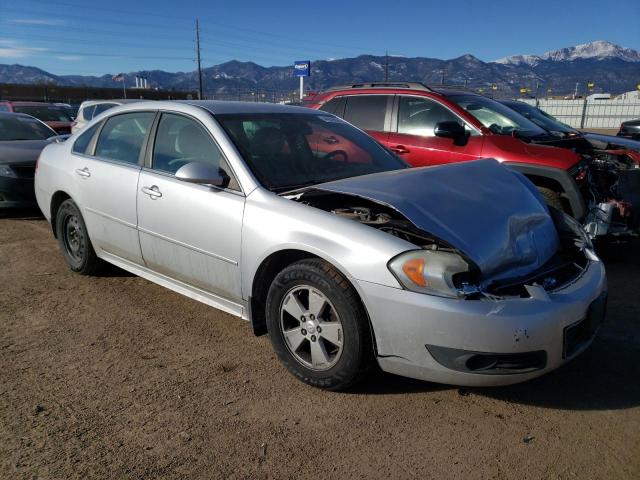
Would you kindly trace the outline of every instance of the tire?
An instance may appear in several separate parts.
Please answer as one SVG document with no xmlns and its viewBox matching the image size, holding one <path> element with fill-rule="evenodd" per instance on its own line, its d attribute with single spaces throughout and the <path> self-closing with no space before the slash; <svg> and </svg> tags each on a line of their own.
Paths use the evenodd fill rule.
<svg viewBox="0 0 640 480">
<path fill-rule="evenodd" d="M 268 291 L 266 305 L 266 319 L 270 341 L 281 362 L 298 379 L 314 387 L 335 391 L 347 389 L 363 379 L 374 364 L 372 338 L 366 313 L 354 289 L 346 278 L 325 261 L 318 259 L 307 259 L 291 264 L 277 275 Z M 303 321 L 291 314 L 302 313 Z M 317 319 L 312 313 L 317 311 Z M 324 361 L 317 362 L 318 357 Z"/>
<path fill-rule="evenodd" d="M 557 209 L 562 212 L 565 211 L 562 203 L 561 198 L 559 193 L 555 191 L 545 187 L 537 187 L 537 188 L 546 202 L 546 204 Z"/>
<path fill-rule="evenodd" d="M 85 275 L 90 275 L 96 273 L 103 265 L 102 260 L 97 257 L 88 235 L 87 228 L 79 209 L 75 203 L 70 198 L 61 204 L 57 212 L 55 220 L 58 242 L 61 249 L 66 263 L 73 271 Z"/>
</svg>

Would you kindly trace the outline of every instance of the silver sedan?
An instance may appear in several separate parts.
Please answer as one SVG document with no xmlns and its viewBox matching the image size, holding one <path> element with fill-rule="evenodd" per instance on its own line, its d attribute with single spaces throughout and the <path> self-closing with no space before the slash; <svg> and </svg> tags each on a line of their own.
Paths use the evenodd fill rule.
<svg viewBox="0 0 640 480">
<path fill-rule="evenodd" d="M 250 321 L 256 335 L 267 333 L 283 365 L 300 380 L 323 389 L 346 389 L 362 378 L 376 362 L 383 370 L 414 378 L 459 385 L 503 385 L 522 381 L 547 373 L 587 349 L 604 315 L 606 300 L 605 270 L 579 225 L 559 211 L 548 209 L 529 180 L 490 159 L 445 166 L 412 169 L 357 128 L 330 114 L 301 108 L 250 103 L 193 101 L 189 102 L 139 102 L 109 109 L 64 143 L 47 146 L 40 157 L 35 178 L 36 200 L 51 226 L 69 268 L 81 274 L 93 274 L 106 261 L 180 293 Z"/>
</svg>

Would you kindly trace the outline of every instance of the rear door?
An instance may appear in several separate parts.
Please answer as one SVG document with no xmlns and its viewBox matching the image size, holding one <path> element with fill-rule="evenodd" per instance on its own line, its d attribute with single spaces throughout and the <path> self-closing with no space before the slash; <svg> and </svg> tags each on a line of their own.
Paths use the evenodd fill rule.
<svg viewBox="0 0 640 480">
<path fill-rule="evenodd" d="M 88 130 L 77 139 L 72 149 L 72 154 L 74 165 L 73 175 L 77 177 L 77 202 L 82 211 L 92 242 L 96 248 L 138 264 L 143 264 L 138 236 L 137 224 L 136 200 L 138 181 L 144 149 L 155 112 L 143 111 L 115 115 L 107 119 L 103 123 Z"/>
<path fill-rule="evenodd" d="M 388 139 L 391 122 L 391 113 L 393 102 L 393 95 L 376 94 L 374 95 L 353 95 L 337 97 L 328 102 L 320 108 L 322 110 L 327 111 L 341 117 L 345 120 L 366 132 L 384 146 L 388 146 Z"/>
<path fill-rule="evenodd" d="M 392 130 L 388 137 L 388 145 L 390 149 L 414 166 L 424 166 L 458 162 L 481 158 L 484 137 L 445 106 L 433 99 L 420 96 L 398 95 L 394 107 Z M 437 124 L 446 121 L 453 121 L 463 124 L 469 133 L 469 137 L 464 145 L 456 145 L 452 139 L 435 136 L 434 129 Z"/>
</svg>

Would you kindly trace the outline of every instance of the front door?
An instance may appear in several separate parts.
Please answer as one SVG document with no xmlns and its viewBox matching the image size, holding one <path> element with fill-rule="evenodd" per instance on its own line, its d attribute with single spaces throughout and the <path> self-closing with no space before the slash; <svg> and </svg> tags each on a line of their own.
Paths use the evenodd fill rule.
<svg viewBox="0 0 640 480">
<path fill-rule="evenodd" d="M 146 266 L 152 270 L 234 302 L 239 302 L 241 297 L 239 265 L 240 257 L 242 221 L 245 199 L 220 150 L 208 131 L 196 119 L 172 113 L 163 113 L 160 119 L 154 141 L 150 168 L 144 168 L 140 175 L 138 190 L 138 218 L 140 245 Z M 230 181 L 226 188 L 187 183 L 176 178 L 175 174 L 179 168 L 191 162 L 205 162 L 220 167 L 230 176 Z"/>
<path fill-rule="evenodd" d="M 434 129 L 439 122 L 453 121 L 465 124 L 462 120 L 447 108 L 434 100 L 424 97 L 404 95 L 398 97 L 397 132 L 391 132 L 388 138 L 388 147 L 413 166 L 425 166 L 479 159 L 482 155 L 483 137 L 470 127 L 466 127 L 470 135 L 464 144 L 458 145 L 450 138 L 443 138 L 435 136 Z"/>
</svg>

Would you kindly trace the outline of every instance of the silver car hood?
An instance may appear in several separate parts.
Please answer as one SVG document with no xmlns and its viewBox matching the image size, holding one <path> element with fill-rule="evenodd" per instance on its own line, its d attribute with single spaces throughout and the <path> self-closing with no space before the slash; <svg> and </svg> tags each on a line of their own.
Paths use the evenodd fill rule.
<svg viewBox="0 0 640 480">
<path fill-rule="evenodd" d="M 491 159 L 487 159 L 442 166 L 406 169 L 356 177 L 315 185 L 312 189 L 361 197 L 394 208 L 418 228 L 435 236 L 459 250 L 479 267 L 485 281 L 528 274 L 548 261 L 559 248 L 558 234 L 546 206 L 534 186 L 523 176 Z"/>
</svg>

